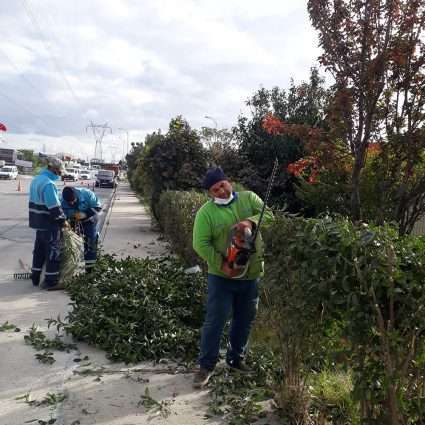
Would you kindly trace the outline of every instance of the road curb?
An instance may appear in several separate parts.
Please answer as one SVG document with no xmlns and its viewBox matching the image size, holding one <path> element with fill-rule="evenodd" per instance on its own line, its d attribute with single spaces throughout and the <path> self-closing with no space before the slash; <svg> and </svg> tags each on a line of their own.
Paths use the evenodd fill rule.
<svg viewBox="0 0 425 425">
<path fill-rule="evenodd" d="M 117 188 L 114 188 L 112 195 L 109 201 L 107 213 L 102 222 L 100 227 L 99 236 L 99 240 L 101 244 L 102 244 L 106 236 L 107 231 L 109 224 L 109 222 L 116 196 L 117 190 Z"/>
</svg>

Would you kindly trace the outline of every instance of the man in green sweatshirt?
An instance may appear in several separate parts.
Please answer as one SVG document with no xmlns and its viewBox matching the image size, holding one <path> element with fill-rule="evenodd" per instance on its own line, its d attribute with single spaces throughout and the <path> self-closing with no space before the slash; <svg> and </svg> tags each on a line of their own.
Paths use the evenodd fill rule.
<svg viewBox="0 0 425 425">
<path fill-rule="evenodd" d="M 243 371 L 247 370 L 244 358 L 251 326 L 255 318 L 258 304 L 258 289 L 259 279 L 263 272 L 262 241 L 260 233 L 256 240 L 256 252 L 251 255 L 248 269 L 242 278 L 237 278 L 240 274 L 240 270 L 234 270 L 226 260 L 226 255 L 230 232 L 234 229 L 242 234 L 248 229 L 254 232 L 264 202 L 252 191 L 234 192 L 232 186 L 220 168 L 213 168 L 207 171 L 203 184 L 211 199 L 202 206 L 196 215 L 193 232 L 193 246 L 198 255 L 208 263 L 208 292 L 206 316 L 202 331 L 199 363 L 201 367 L 194 380 L 194 388 L 201 388 L 206 385 L 212 375 L 219 356 L 220 342 L 225 324 L 232 313 L 232 320 L 226 362 L 230 367 Z M 263 218 L 266 222 L 272 220 L 272 215 L 267 209 Z"/>
</svg>

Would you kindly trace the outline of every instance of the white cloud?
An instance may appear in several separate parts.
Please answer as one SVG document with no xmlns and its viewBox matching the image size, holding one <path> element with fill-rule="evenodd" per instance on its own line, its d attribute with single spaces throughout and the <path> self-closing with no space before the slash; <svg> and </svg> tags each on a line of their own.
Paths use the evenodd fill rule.
<svg viewBox="0 0 425 425">
<path fill-rule="evenodd" d="M 50 146 L 75 147 L 78 143 L 88 148 L 80 150 L 90 155 L 94 148 L 84 132 L 89 120 L 101 123 L 108 122 L 114 129 L 127 127 L 138 141 L 153 129 L 167 129 L 170 118 L 182 113 L 194 127 L 208 125 L 203 116 L 215 116 L 221 126 L 230 126 L 235 123 L 247 97 L 260 87 L 288 86 L 290 77 L 300 80 L 306 78 L 318 55 L 317 39 L 309 23 L 305 0 L 265 0 L 261 2 L 254 0 L 183 0 L 179 2 L 172 0 L 72 0 L 26 0 L 29 8 L 25 9 L 22 2 L 14 2 L 0 16 L 0 122 L 6 121 L 11 132 L 10 139 L 15 143 L 39 143 L 39 139 L 49 140 Z"/>
<path fill-rule="evenodd" d="M 99 45 L 92 49 L 92 54 L 89 60 L 90 64 L 101 68 L 106 71 L 110 71 L 118 75 L 125 77 L 136 77 L 143 72 L 143 50 L 133 46 L 127 41 L 120 39 L 112 39 L 103 42 L 99 39 Z"/>
</svg>

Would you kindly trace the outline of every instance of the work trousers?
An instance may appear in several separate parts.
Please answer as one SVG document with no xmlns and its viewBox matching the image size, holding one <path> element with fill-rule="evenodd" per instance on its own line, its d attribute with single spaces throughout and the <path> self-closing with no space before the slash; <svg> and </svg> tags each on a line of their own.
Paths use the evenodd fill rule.
<svg viewBox="0 0 425 425">
<path fill-rule="evenodd" d="M 88 221 L 82 223 L 82 227 L 84 240 L 84 256 L 86 272 L 88 272 L 94 267 L 97 257 L 98 234 L 97 231 L 97 223 L 95 222 Z"/>
<path fill-rule="evenodd" d="M 252 324 L 255 318 L 258 306 L 258 289 L 259 279 L 253 280 L 243 280 L 229 279 L 209 274 L 208 277 L 208 292 L 206 316 L 201 335 L 201 347 L 199 361 L 200 367 L 209 370 L 213 370 L 218 360 L 219 356 L 220 343 L 224 327 L 231 314 L 232 318 L 229 339 L 229 344 L 227 349 L 226 362 L 233 364 L 237 364 L 244 358 L 246 351 L 248 339 Z"/>
<path fill-rule="evenodd" d="M 45 284 L 47 287 L 54 286 L 58 283 L 60 275 L 60 266 L 62 258 L 62 250 L 63 246 L 62 231 L 59 227 L 52 230 L 37 230 L 33 253 L 32 272 L 32 281 L 34 285 L 39 285 L 40 281 L 41 272 L 44 264 L 46 264 L 45 275 Z"/>
</svg>

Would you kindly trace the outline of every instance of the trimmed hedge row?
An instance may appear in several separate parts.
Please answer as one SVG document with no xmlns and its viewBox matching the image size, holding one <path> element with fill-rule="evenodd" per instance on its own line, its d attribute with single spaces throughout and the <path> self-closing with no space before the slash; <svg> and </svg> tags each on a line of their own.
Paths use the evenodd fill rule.
<svg viewBox="0 0 425 425">
<path fill-rule="evenodd" d="M 158 206 L 158 218 L 160 226 L 165 234 L 171 245 L 173 251 L 179 255 L 187 265 L 192 266 L 198 264 L 202 261 L 193 250 L 192 245 L 193 226 L 196 213 L 198 210 L 208 199 L 206 194 L 194 191 L 166 191 L 161 194 Z"/>
<path fill-rule="evenodd" d="M 343 218 L 306 219 L 277 213 L 274 223 L 267 229 L 263 229 L 266 251 L 266 272 L 263 282 L 263 311 L 270 317 L 269 330 L 274 339 L 275 354 L 281 359 L 283 377 L 276 382 L 279 402 L 286 414 L 299 424 L 308 423 L 311 412 L 311 397 L 308 389 L 312 374 L 328 369 L 352 372 L 353 384 L 351 414 L 356 403 L 359 407 L 358 418 L 362 417 L 363 423 L 418 424 L 425 415 L 425 268 L 425 244 L 423 240 L 411 237 L 399 237 L 397 231 L 390 227 L 371 227 L 364 224 L 356 225 Z M 189 265 L 199 264 L 200 260 L 192 250 L 192 229 L 196 211 L 207 199 L 206 195 L 196 192 L 164 192 L 159 203 L 160 223 L 174 250 Z M 327 415 L 326 405 L 322 414 Z"/>
<path fill-rule="evenodd" d="M 193 191 L 166 191 L 162 192 L 157 205 L 157 218 L 161 228 L 171 245 L 172 250 L 181 257 L 182 260 L 189 266 L 193 266 L 197 264 L 202 264 L 202 261 L 193 250 L 192 245 L 193 228 L 195 216 L 200 207 L 209 199 L 206 192 Z M 233 189 L 238 192 L 246 190 L 240 183 L 232 183 Z"/>
<path fill-rule="evenodd" d="M 397 230 L 389 227 L 373 227 L 365 224 L 357 225 L 346 219 L 307 219 L 279 215 L 265 233 L 266 250 L 265 301 L 272 322 L 271 326 L 279 342 L 277 350 L 282 362 L 283 378 L 280 384 L 280 403 L 283 409 L 291 409 L 298 423 L 305 423 L 308 375 L 327 368 L 353 371 L 353 398 L 361 407 L 362 424 L 419 424 L 425 416 L 425 245 L 423 240 L 411 237 L 399 237 Z"/>
</svg>

